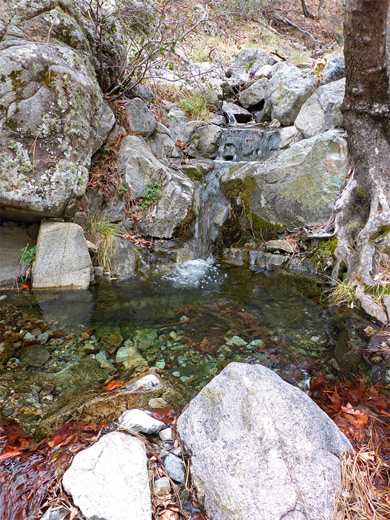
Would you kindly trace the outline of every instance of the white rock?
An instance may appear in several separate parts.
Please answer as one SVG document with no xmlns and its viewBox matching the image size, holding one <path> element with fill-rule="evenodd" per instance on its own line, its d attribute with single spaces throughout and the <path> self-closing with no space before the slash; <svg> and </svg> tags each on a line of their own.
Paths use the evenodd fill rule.
<svg viewBox="0 0 390 520">
<path fill-rule="evenodd" d="M 73 500 L 87 520 L 150 520 L 152 515 L 145 444 L 138 439 L 124 433 L 114 432 L 103 436 L 97 443 L 76 455 L 70 467 L 65 473 L 63 479 L 63 485 L 66 492 L 72 495 Z"/>
<path fill-rule="evenodd" d="M 163 477 L 161 478 L 156 480 L 155 479 L 153 489 L 154 487 L 154 493 L 159 496 L 170 494 L 171 488 L 170 482 L 168 477 Z"/>
<path fill-rule="evenodd" d="M 167 428 L 160 431 L 159 435 L 162 441 L 170 441 L 174 440 L 174 433 L 172 428 Z"/>
<path fill-rule="evenodd" d="M 331 520 L 335 493 L 339 480 L 339 457 L 352 450 L 350 443 L 333 422 L 305 393 L 284 381 L 272 371 L 260 365 L 250 365 L 242 363 L 231 363 L 194 398 L 178 420 L 177 425 L 178 432 L 192 458 L 192 481 L 209 517 L 215 520 L 310 520 Z"/>
<path fill-rule="evenodd" d="M 150 435 L 159 433 L 165 427 L 165 423 L 151 417 L 145 412 L 138 409 L 134 409 L 125 411 L 120 417 L 118 421 L 121 427 L 138 433 L 142 433 Z"/>
</svg>

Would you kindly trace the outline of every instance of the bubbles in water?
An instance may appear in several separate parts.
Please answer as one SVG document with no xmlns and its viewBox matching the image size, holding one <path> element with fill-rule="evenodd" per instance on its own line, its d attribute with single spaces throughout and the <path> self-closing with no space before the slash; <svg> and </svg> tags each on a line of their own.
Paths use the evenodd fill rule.
<svg viewBox="0 0 390 520">
<path fill-rule="evenodd" d="M 214 266 L 211 257 L 207 260 L 199 259 L 188 261 L 177 266 L 174 272 L 170 275 L 163 277 L 172 283 L 174 287 L 189 288 L 199 288 L 204 289 L 213 288 L 219 285 L 223 277 L 220 273 L 217 267 Z"/>
</svg>

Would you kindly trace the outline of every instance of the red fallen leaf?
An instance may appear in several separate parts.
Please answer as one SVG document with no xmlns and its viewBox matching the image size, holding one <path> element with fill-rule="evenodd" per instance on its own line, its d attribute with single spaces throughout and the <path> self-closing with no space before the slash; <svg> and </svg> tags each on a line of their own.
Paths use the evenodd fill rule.
<svg viewBox="0 0 390 520">
<path fill-rule="evenodd" d="M 126 382 L 124 381 L 118 381 L 114 380 L 107 384 L 108 385 L 103 386 L 103 390 L 107 391 L 111 391 L 119 388 Z"/>
<path fill-rule="evenodd" d="M 17 456 L 21 454 L 23 452 L 17 451 L 14 451 L 10 452 L 4 453 L 0 455 L 0 461 L 1 461 Z"/>
<path fill-rule="evenodd" d="M 21 291 L 26 290 L 29 292 L 31 291 L 31 286 L 28 284 L 22 284 L 19 290 L 19 292 L 23 292 Z"/>
<path fill-rule="evenodd" d="M 175 413 L 170 406 L 167 406 L 153 410 L 151 414 L 154 418 L 163 422 L 166 424 L 170 424 L 176 417 Z"/>
<path fill-rule="evenodd" d="M 310 383 L 310 389 L 313 391 L 324 385 L 325 379 L 325 374 L 326 373 L 322 372 L 316 376 L 311 378 Z"/>
<path fill-rule="evenodd" d="M 199 512 L 195 512 L 197 513 L 192 514 L 190 520 L 208 520 L 208 518 L 203 514 Z"/>
</svg>

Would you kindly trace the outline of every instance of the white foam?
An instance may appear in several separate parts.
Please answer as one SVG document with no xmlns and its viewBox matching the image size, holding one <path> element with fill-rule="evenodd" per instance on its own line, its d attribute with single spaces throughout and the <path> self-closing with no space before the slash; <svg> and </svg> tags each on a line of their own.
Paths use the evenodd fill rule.
<svg viewBox="0 0 390 520">
<path fill-rule="evenodd" d="M 205 288 L 217 285 L 219 284 L 222 278 L 217 268 L 213 264 L 212 258 L 205 260 L 199 259 L 188 261 L 178 265 L 173 273 L 165 277 L 165 279 L 171 281 L 175 287 L 192 288 Z"/>
</svg>

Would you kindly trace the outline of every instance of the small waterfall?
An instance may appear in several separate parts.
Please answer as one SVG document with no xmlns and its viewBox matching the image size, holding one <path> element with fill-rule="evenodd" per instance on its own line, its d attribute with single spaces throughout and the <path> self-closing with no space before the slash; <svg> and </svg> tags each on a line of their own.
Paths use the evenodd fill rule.
<svg viewBox="0 0 390 520">
<path fill-rule="evenodd" d="M 230 203 L 223 194 L 220 185 L 220 179 L 233 165 L 239 162 L 256 161 L 263 161 L 269 158 L 277 147 L 280 139 L 278 130 L 267 130 L 254 126 L 237 124 L 223 129 L 214 169 L 206 175 L 199 192 L 199 207 L 193 244 L 194 255 L 198 258 L 206 260 L 212 257 L 212 250 L 221 228 L 228 218 L 230 209 Z"/>
</svg>

